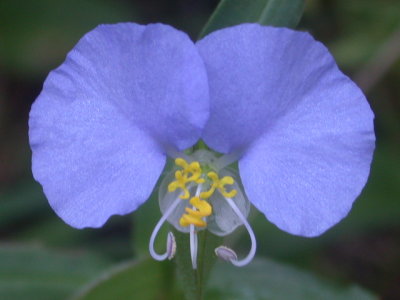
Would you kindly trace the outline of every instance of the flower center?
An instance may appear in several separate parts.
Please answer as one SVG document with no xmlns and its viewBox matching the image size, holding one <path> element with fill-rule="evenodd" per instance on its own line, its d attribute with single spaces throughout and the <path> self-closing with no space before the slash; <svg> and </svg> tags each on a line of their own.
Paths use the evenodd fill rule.
<svg viewBox="0 0 400 300">
<path fill-rule="evenodd" d="M 169 234 L 167 241 L 167 252 L 162 255 L 157 254 L 153 248 L 155 238 L 161 226 L 167 219 L 178 231 L 190 233 L 190 246 L 193 270 L 197 268 L 197 231 L 207 229 L 214 234 L 224 236 L 231 233 L 240 225 L 244 225 L 249 233 L 252 245 L 249 255 L 243 260 L 239 261 L 234 251 L 224 246 L 218 247 L 215 252 L 218 257 L 230 261 L 234 264 L 240 266 L 248 263 L 254 255 L 255 249 L 255 238 L 251 228 L 246 219 L 250 209 L 250 205 L 241 187 L 239 177 L 232 168 L 217 168 L 219 158 L 212 152 L 205 150 L 198 150 L 189 157 L 180 157 L 175 159 L 175 169 L 167 174 L 161 183 L 159 191 L 159 203 L 163 215 L 157 224 L 150 239 L 150 253 L 155 259 L 160 260 L 173 257 L 176 246 L 172 233 Z"/>
<path fill-rule="evenodd" d="M 180 226 L 185 227 L 192 225 L 199 227 L 206 227 L 207 224 L 204 218 L 210 216 L 212 213 L 212 207 L 206 199 L 211 198 L 217 189 L 224 197 L 232 198 L 237 195 L 237 190 L 233 189 L 228 192 L 225 186 L 228 185 L 233 185 L 235 182 L 232 176 L 225 176 L 220 179 L 217 173 L 213 171 L 209 171 L 206 175 L 201 168 L 200 162 L 196 161 L 189 163 L 183 158 L 175 158 L 175 164 L 182 169 L 175 172 L 175 180 L 168 185 L 168 192 L 173 192 L 180 188 L 182 192 L 179 198 L 184 199 L 190 199 L 189 201 L 193 208 L 185 207 L 185 212 L 182 216 L 179 221 Z M 208 190 L 200 192 L 199 196 L 193 196 L 190 198 L 190 193 L 187 185 L 192 183 L 193 186 L 203 187 L 206 180 L 206 176 L 210 186 Z"/>
</svg>

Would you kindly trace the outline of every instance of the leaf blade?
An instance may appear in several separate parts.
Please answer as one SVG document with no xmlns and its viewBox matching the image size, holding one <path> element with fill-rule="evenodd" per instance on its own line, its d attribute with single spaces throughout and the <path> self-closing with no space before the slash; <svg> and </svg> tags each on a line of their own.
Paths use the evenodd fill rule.
<svg viewBox="0 0 400 300">
<path fill-rule="evenodd" d="M 219 4 L 200 34 L 200 38 L 216 30 L 231 26 L 237 25 L 243 23 L 258 23 L 264 25 L 287 27 L 293 28 L 298 24 L 303 12 L 305 4 L 305 0 L 256 0 L 252 1 L 234 0 L 222 0 Z"/>
<path fill-rule="evenodd" d="M 50 300 L 63 299 L 72 293 L 83 284 L 87 282 L 110 263 L 90 253 L 62 253 L 48 250 L 44 248 L 27 245 L 0 245 L 0 299 L 19 300 L 19 299 L 42 300 Z"/>
<path fill-rule="evenodd" d="M 168 289 L 172 289 L 171 286 L 166 286 L 167 273 L 166 264 L 147 258 L 136 261 L 131 261 L 112 268 L 85 287 L 76 295 L 71 299 L 76 300 L 93 300 L 126 299 L 160 299 L 161 295 L 166 296 Z"/>
<path fill-rule="evenodd" d="M 251 300 L 255 299 L 278 300 L 294 299 L 301 300 L 316 300 L 320 299 L 333 300 L 353 300 L 351 299 L 374 300 L 378 299 L 374 295 L 354 285 L 348 286 L 340 286 L 319 278 L 308 272 L 286 265 L 262 258 L 257 258 L 249 265 L 244 268 L 236 268 L 226 263 L 218 263 L 211 276 L 208 292 L 206 299 L 220 299 L 243 300 L 241 299 Z"/>
</svg>

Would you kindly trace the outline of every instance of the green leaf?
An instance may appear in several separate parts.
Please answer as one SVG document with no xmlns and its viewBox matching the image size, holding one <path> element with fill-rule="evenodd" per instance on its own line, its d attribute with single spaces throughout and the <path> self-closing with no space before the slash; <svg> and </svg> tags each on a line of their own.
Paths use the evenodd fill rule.
<svg viewBox="0 0 400 300">
<path fill-rule="evenodd" d="M 221 0 L 218 6 L 201 32 L 200 37 L 202 37 L 216 30 L 227 27 L 243 23 L 258 23 L 263 25 L 267 25 L 294 28 L 299 22 L 303 12 L 305 4 L 305 0 L 254 0 L 250 1 L 238 0 Z"/>
<path fill-rule="evenodd" d="M 82 230 L 78 230 L 67 225 L 54 213 L 44 195 L 40 185 L 31 178 L 25 178 L 8 187 L 6 190 L 0 191 L 0 235 L 4 238 L 10 238 L 17 243 L 29 243 L 33 241 L 39 241 L 44 245 L 51 247 L 74 249 L 76 247 L 80 248 L 84 247 L 89 251 L 93 251 L 109 257 L 121 260 L 132 257 L 132 250 L 129 243 L 129 232 L 126 228 L 130 225 L 130 221 L 127 217 L 115 216 L 100 230 L 89 228 Z"/>
<path fill-rule="evenodd" d="M 172 285 L 170 281 L 172 277 L 171 262 L 162 263 L 148 258 L 140 261 L 136 261 L 128 262 L 122 265 L 115 267 L 104 274 L 97 280 L 88 286 L 76 296 L 72 300 L 94 300 L 127 299 L 170 299 L 167 295 L 171 293 Z"/>
<path fill-rule="evenodd" d="M 251 264 L 243 268 L 237 268 L 227 263 L 218 264 L 211 275 L 208 293 L 205 299 L 212 299 L 249 300 L 257 299 L 270 300 L 285 300 L 290 299 L 303 300 L 318 300 L 322 299 L 327 300 L 351 300 L 355 299 L 362 300 L 372 300 L 378 298 L 356 286 L 350 286 L 346 287 L 334 285 L 324 280 L 315 277 L 309 273 L 265 259 L 255 259 Z"/>
<path fill-rule="evenodd" d="M 78 289 L 77 288 L 91 280 L 99 272 L 108 266 L 108 262 L 95 256 L 82 253 L 59 253 L 38 247 L 28 246 L 10 246 L 0 245 L 0 299 L 15 300 L 27 299 L 32 300 L 56 300 L 63 299 Z"/>
</svg>

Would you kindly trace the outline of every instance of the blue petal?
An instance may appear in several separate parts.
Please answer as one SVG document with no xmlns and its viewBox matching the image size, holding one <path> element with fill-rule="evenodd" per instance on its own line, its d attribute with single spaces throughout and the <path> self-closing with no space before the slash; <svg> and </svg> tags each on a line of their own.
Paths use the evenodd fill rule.
<svg viewBox="0 0 400 300">
<path fill-rule="evenodd" d="M 148 198 L 165 164 L 165 151 L 186 148 L 197 142 L 208 116 L 208 91 L 206 75 L 203 64 L 194 45 L 185 34 L 165 25 L 158 24 L 146 26 L 123 24 L 100 26 L 84 36 L 67 57 L 66 61 L 46 78 L 43 90 L 33 105 L 30 115 L 30 141 L 33 153 L 33 171 L 35 179 L 43 185 L 44 191 L 52 207 L 65 222 L 77 228 L 102 226 L 112 214 L 126 214 L 133 211 Z"/>
<path fill-rule="evenodd" d="M 240 151 L 243 155 L 239 162 L 240 174 L 249 200 L 272 222 L 289 233 L 305 236 L 319 235 L 347 215 L 355 199 L 360 193 L 368 177 L 374 146 L 373 114 L 363 94 L 353 82 L 340 72 L 328 50 L 308 34 L 285 29 L 246 24 L 215 32 L 197 44 L 206 65 L 210 84 L 210 121 L 206 126 L 203 138 L 213 148 L 221 152 Z"/>
</svg>

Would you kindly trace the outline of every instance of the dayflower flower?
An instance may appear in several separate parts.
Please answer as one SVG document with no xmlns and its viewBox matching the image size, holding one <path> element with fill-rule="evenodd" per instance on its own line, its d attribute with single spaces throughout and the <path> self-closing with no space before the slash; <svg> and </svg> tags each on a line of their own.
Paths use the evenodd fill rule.
<svg viewBox="0 0 400 300">
<path fill-rule="evenodd" d="M 163 254 L 155 253 L 153 246 L 158 230 L 167 219 L 177 230 L 189 233 L 193 268 L 196 268 L 197 231 L 205 229 L 223 237 L 243 224 L 249 233 L 252 245 L 248 255 L 240 261 L 233 249 L 223 246 L 216 248 L 216 255 L 239 266 L 247 264 L 254 256 L 256 245 L 254 234 L 247 220 L 251 203 L 279 228 L 292 234 L 309 237 L 319 235 L 345 217 L 367 181 L 374 147 L 373 113 L 359 88 L 339 70 L 327 49 L 307 33 L 252 24 L 245 24 L 216 31 L 195 44 L 183 33 L 166 25 L 154 24 L 145 26 L 126 23 L 113 25 L 102 25 L 85 35 L 68 55 L 66 61 L 49 75 L 30 113 L 30 142 L 33 153 L 32 169 L 35 179 L 41 183 L 52 208 L 68 224 L 77 228 L 102 226 L 111 215 L 132 213 L 149 197 L 169 157 L 175 160 L 176 167 L 164 177 L 159 190 L 160 207 L 163 214 L 150 239 L 150 254 L 160 260 L 173 257 L 175 250 L 174 235 L 169 233 L 167 239 L 167 251 Z M 211 150 L 185 151 L 196 143 L 202 138 Z M 229 166 L 238 160 L 239 174 Z"/>
</svg>

